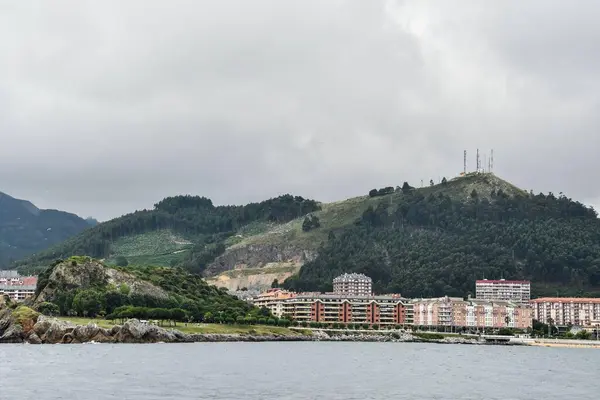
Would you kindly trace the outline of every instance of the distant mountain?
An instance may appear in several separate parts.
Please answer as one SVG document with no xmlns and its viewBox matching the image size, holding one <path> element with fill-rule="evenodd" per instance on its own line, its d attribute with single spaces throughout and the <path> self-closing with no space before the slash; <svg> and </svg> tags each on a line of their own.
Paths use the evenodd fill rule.
<svg viewBox="0 0 600 400">
<path fill-rule="evenodd" d="M 80 233 L 91 226 L 88 222 L 74 214 L 55 210 L 43 210 L 39 209 L 29 201 L 16 199 L 0 191 L 0 268 L 8 266 L 11 262 L 52 246 Z"/>
<path fill-rule="evenodd" d="M 88 217 L 84 220 L 92 227 L 95 226 L 99 224 L 99 221 L 92 217 Z"/>
</svg>

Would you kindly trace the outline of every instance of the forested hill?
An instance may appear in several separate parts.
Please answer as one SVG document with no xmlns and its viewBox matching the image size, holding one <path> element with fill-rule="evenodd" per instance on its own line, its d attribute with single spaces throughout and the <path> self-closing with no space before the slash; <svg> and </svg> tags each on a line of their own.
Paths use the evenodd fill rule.
<svg viewBox="0 0 600 400">
<path fill-rule="evenodd" d="M 534 295 L 600 295 L 600 222 L 595 211 L 562 195 L 529 193 L 516 190 L 509 193 L 490 185 L 496 177 L 482 174 L 445 182 L 436 190 L 404 188 L 401 195 L 382 197 L 377 204 L 368 205 L 353 225 L 329 234 L 328 238 L 319 249 L 317 258 L 303 266 L 298 275 L 286 280 L 285 287 L 296 290 L 331 290 L 331 281 L 335 276 L 344 272 L 361 272 L 373 278 L 375 292 L 399 292 L 406 296 L 424 297 L 445 295 L 460 296 L 474 293 L 474 280 L 484 278 L 532 279 Z M 477 183 L 467 196 L 456 194 L 473 182 Z M 380 194 L 377 190 L 370 195 Z"/>
<path fill-rule="evenodd" d="M 162 247 L 168 242 L 181 246 L 181 250 L 165 249 L 162 259 L 153 258 L 146 263 L 158 264 L 166 258 L 169 264 L 183 267 L 192 272 L 201 273 L 208 263 L 224 252 L 227 241 L 239 230 L 251 224 L 262 223 L 283 223 L 315 211 L 320 207 L 317 202 L 297 196 L 285 195 L 258 203 L 253 203 L 242 206 L 214 206 L 209 198 L 194 196 L 178 196 L 166 198 L 155 205 L 154 209 L 138 211 L 98 225 L 56 246 L 16 263 L 21 270 L 28 271 L 40 270 L 56 259 L 66 258 L 75 255 L 88 255 L 100 259 L 112 257 L 119 252 L 117 246 L 130 240 L 136 241 L 135 246 L 138 253 L 150 252 Z M 150 236 L 153 240 L 144 248 L 143 240 Z M 142 259 L 139 263 L 145 263 L 146 259 Z"/>
<path fill-rule="evenodd" d="M 0 191 L 0 268 L 9 265 L 12 260 L 16 260 L 60 242 L 81 232 L 90 226 L 88 222 L 74 214 L 55 210 L 41 210 L 28 201 L 16 199 Z"/>
</svg>

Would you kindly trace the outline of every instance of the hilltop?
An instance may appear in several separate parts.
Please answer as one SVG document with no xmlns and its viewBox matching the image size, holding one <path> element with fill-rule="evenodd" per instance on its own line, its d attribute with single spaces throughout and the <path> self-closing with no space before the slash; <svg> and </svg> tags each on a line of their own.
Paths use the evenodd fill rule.
<svg viewBox="0 0 600 400">
<path fill-rule="evenodd" d="M 372 276 L 376 292 L 399 292 L 408 296 L 466 295 L 474 290 L 474 280 L 481 278 L 520 278 L 534 280 L 534 294 L 550 294 L 595 295 L 600 293 L 600 225 L 595 211 L 564 196 L 527 192 L 492 174 L 474 173 L 417 189 L 405 182 L 402 186 L 365 190 L 366 195 L 332 203 L 322 203 L 290 195 L 244 206 L 213 206 L 209 199 L 186 196 L 165 199 L 149 211 L 141 211 L 101 224 L 62 244 L 18 263 L 21 269 L 30 270 L 53 259 L 76 254 L 90 254 L 109 263 L 149 264 L 180 267 L 201 275 L 210 283 L 230 289 L 263 289 L 275 282 L 295 290 L 329 290 L 332 278 L 338 273 L 356 271 Z"/>
<path fill-rule="evenodd" d="M 0 268 L 9 265 L 11 261 L 19 259 L 62 242 L 68 238 L 72 237 L 90 227 L 90 223 L 74 214 L 55 210 L 42 210 L 38 208 L 29 201 L 16 199 L 0 191 Z"/>
</svg>

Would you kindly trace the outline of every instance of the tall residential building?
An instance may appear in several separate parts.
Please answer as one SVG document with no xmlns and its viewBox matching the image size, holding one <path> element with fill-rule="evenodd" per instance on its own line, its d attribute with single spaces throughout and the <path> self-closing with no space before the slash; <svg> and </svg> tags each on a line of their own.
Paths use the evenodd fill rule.
<svg viewBox="0 0 600 400">
<path fill-rule="evenodd" d="M 358 296 L 368 296 L 372 295 L 372 279 L 363 274 L 352 273 L 347 275 L 347 273 L 336 277 L 333 281 L 333 290 L 335 294 Z"/>
<path fill-rule="evenodd" d="M 523 305 L 529 303 L 531 296 L 531 285 L 529 281 L 507 280 L 503 279 L 499 280 L 490 280 L 485 279 L 476 281 L 476 299 L 481 300 L 494 300 L 515 302 Z"/>
<path fill-rule="evenodd" d="M 421 299 L 413 300 L 413 307 L 414 325 L 418 326 L 435 327 L 443 326 L 461 328 L 501 328 L 506 327 L 510 328 L 525 329 L 532 326 L 532 311 L 530 307 L 516 303 L 503 301 L 493 301 L 473 299 L 463 300 L 462 298 L 442 297 L 443 298 Z"/>
<path fill-rule="evenodd" d="M 600 326 L 600 298 L 539 298 L 531 301 L 533 308 L 534 319 L 547 324 L 551 318 L 552 325 L 565 326 L 572 325 L 586 327 L 595 327 Z"/>
<path fill-rule="evenodd" d="M 37 283 L 37 276 L 20 276 L 17 271 L 0 271 L 0 296 L 7 295 L 11 300 L 21 301 L 35 294 Z"/>
</svg>

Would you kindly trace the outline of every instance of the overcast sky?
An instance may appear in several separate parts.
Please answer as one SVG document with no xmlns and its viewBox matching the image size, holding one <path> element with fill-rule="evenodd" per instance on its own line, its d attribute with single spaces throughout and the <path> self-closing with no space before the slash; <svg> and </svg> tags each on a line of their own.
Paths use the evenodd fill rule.
<svg viewBox="0 0 600 400">
<path fill-rule="evenodd" d="M 509 0 L 497 1 L 262 0 L 116 1 L 30 1 L 0 0 L 0 191 L 33 201 L 39 207 L 61 209 L 105 220 L 137 209 L 148 208 L 165 196 L 187 193 L 205 195 L 218 204 L 239 204 L 289 193 L 330 201 L 364 194 L 374 187 L 411 183 L 455 176 L 462 170 L 464 148 L 469 151 L 469 169 L 475 168 L 475 149 L 495 152 L 495 173 L 527 190 L 562 192 L 587 204 L 600 205 L 600 157 L 600 107 L 600 3 L 596 1 Z"/>
</svg>

